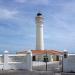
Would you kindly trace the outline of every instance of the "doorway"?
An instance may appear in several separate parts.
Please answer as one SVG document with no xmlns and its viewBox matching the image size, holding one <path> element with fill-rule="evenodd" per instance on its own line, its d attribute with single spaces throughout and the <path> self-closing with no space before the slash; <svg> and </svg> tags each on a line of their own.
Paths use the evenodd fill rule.
<svg viewBox="0 0 75 75">
<path fill-rule="evenodd" d="M 56 61 L 59 61 L 59 56 L 57 54 L 56 59 Z"/>
<path fill-rule="evenodd" d="M 32 60 L 35 61 L 36 61 L 36 56 L 33 56 Z"/>
</svg>

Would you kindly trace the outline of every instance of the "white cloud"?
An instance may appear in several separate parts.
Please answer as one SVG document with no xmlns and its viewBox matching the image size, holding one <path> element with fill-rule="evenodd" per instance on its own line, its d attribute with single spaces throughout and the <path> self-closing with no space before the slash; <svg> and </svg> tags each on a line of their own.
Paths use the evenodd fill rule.
<svg viewBox="0 0 75 75">
<path fill-rule="evenodd" d="M 63 12 L 68 14 L 75 13 L 75 2 L 69 2 L 71 3 L 67 3 L 63 5 L 63 9 L 64 11 Z"/>
<path fill-rule="evenodd" d="M 49 3 L 49 0 L 32 0 L 32 3 L 35 4 L 44 4 L 45 5 Z"/>
<path fill-rule="evenodd" d="M 6 9 L 1 9 L 0 7 L 0 18 L 3 19 L 7 19 L 14 18 L 17 13 L 19 13 L 17 11 L 13 11 Z"/>
<path fill-rule="evenodd" d="M 17 3 L 24 3 L 28 0 L 16 0 Z"/>
<path fill-rule="evenodd" d="M 44 4 L 45 5 L 49 3 L 49 0 L 16 0 L 17 3 L 27 3 L 38 4 Z"/>
</svg>

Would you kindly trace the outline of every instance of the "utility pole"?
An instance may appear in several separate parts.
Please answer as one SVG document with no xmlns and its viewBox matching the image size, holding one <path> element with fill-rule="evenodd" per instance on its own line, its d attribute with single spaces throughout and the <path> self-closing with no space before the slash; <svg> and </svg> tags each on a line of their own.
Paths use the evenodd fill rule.
<svg viewBox="0 0 75 75">
<path fill-rule="evenodd" d="M 48 60 L 47 51 L 46 52 L 46 72 L 47 70 L 47 64 Z"/>
<path fill-rule="evenodd" d="M 62 73 L 63 71 L 63 55 L 62 57 Z"/>
</svg>

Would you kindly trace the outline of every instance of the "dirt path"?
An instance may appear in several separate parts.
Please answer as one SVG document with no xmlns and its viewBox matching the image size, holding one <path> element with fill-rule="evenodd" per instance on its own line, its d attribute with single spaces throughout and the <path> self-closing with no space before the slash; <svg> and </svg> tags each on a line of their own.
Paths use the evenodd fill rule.
<svg viewBox="0 0 75 75">
<path fill-rule="evenodd" d="M 0 71 L 0 75 L 62 75 L 59 73 L 54 73 L 49 71 L 45 72 L 47 71 L 28 71 L 22 70 L 24 71 L 20 70 L 9 70 L 7 71 Z"/>
</svg>

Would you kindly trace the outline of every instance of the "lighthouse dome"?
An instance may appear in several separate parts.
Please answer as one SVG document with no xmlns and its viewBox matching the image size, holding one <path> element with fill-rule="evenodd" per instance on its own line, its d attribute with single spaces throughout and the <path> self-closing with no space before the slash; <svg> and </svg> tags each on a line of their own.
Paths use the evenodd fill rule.
<svg viewBox="0 0 75 75">
<path fill-rule="evenodd" d="M 37 16 L 41 16 L 42 14 L 41 13 L 37 13 Z"/>
</svg>

